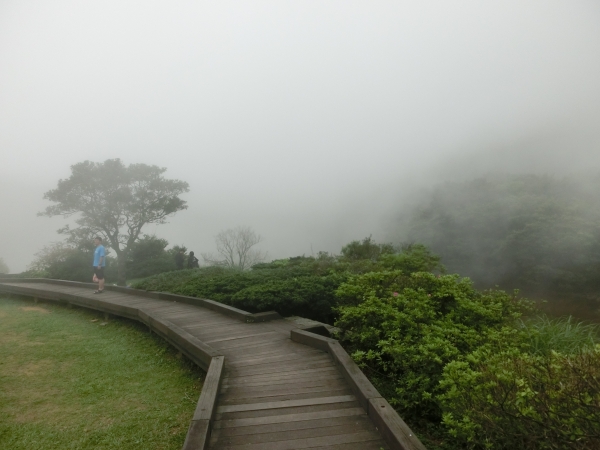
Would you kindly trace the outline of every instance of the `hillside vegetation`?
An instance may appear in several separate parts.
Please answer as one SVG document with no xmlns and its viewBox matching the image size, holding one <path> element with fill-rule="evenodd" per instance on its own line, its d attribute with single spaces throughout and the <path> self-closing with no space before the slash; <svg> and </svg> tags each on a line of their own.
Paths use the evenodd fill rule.
<svg viewBox="0 0 600 450">
<path fill-rule="evenodd" d="M 557 301 L 563 299 L 563 312 L 573 312 L 581 310 L 590 317 L 600 305 L 597 301 L 600 286 L 600 176 L 558 178 L 553 176 L 523 175 L 486 176 L 466 182 L 448 183 L 439 186 L 414 209 L 404 213 L 404 227 L 400 237 L 405 241 L 424 243 L 441 257 L 449 272 L 468 276 L 480 287 L 500 286 L 505 289 L 519 289 L 527 295 Z"/>
</svg>

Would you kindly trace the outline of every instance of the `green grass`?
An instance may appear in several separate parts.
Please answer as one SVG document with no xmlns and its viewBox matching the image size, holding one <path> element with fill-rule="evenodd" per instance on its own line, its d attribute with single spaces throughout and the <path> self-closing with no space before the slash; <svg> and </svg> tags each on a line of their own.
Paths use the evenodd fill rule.
<svg viewBox="0 0 600 450">
<path fill-rule="evenodd" d="M 76 308 L 72 309 L 57 305 L 0 297 L 0 449 L 54 449 L 181 449 L 199 395 L 204 374 L 190 362 L 178 358 L 175 350 L 141 324 L 123 319 L 111 318 L 106 322 L 102 314 Z"/>
<path fill-rule="evenodd" d="M 600 325 L 581 322 L 571 316 L 559 318 L 550 318 L 546 316 L 539 316 L 524 323 L 530 350 L 533 354 L 542 355 L 547 355 L 554 351 L 565 354 L 574 354 L 586 349 L 590 349 L 600 342 Z"/>
</svg>

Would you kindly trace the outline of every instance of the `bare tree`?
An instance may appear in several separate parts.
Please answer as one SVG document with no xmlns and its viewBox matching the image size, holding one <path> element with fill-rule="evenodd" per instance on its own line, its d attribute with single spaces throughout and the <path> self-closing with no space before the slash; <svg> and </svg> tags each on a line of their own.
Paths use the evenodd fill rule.
<svg viewBox="0 0 600 450">
<path fill-rule="evenodd" d="M 238 227 L 221 231 L 215 238 L 217 250 L 217 255 L 211 254 L 202 254 L 204 261 L 211 265 L 218 265 L 241 270 L 245 270 L 266 259 L 268 253 L 252 248 L 262 241 L 262 237 L 254 232 L 251 227 L 244 227 L 238 226 Z"/>
</svg>

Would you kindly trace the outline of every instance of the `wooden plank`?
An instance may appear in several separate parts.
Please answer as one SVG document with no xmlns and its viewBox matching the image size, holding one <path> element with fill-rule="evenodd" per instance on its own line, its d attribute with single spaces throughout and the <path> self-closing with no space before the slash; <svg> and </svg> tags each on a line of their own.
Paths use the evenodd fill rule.
<svg viewBox="0 0 600 450">
<path fill-rule="evenodd" d="M 336 445 L 354 443 L 362 443 L 372 441 L 379 441 L 382 439 L 374 433 L 369 431 L 361 431 L 361 432 L 337 435 L 298 439 L 252 444 L 226 445 L 216 444 L 213 448 L 221 450 L 295 450 L 317 447 L 321 446 Z"/>
<path fill-rule="evenodd" d="M 217 413 L 215 416 L 215 421 L 265 417 L 278 416 L 282 416 L 290 414 L 295 414 L 330 411 L 359 407 L 358 401 L 347 401 L 349 402 L 344 402 L 328 404 L 323 404 L 273 409 L 246 411 L 241 411 L 225 413 Z"/>
<path fill-rule="evenodd" d="M 241 419 L 220 420 L 215 422 L 213 429 L 226 428 L 246 427 L 272 424 L 275 426 L 289 422 L 295 422 L 299 423 L 303 421 L 317 420 L 349 416 L 366 416 L 365 410 L 359 406 L 354 408 L 348 408 L 333 410 L 319 411 L 302 413 L 277 415 L 273 416 L 247 418 Z"/>
<path fill-rule="evenodd" d="M 210 432 L 210 425 L 209 420 L 192 420 L 190 424 L 182 450 L 202 450 L 207 448 Z"/>
<path fill-rule="evenodd" d="M 385 442 L 381 439 L 379 440 L 364 442 L 348 443 L 336 445 L 331 445 L 315 447 L 311 447 L 311 450 L 389 450 L 389 448 Z"/>
<path fill-rule="evenodd" d="M 299 393 L 318 392 L 326 389 L 337 390 L 350 388 L 340 379 L 336 379 L 332 380 L 326 379 L 325 380 L 298 382 L 288 382 L 284 384 L 275 385 L 251 386 L 236 387 L 224 386 L 221 391 L 222 400 L 233 398 L 239 399 L 272 395 Z"/>
<path fill-rule="evenodd" d="M 246 330 L 242 330 L 242 333 L 239 335 L 224 337 L 213 339 L 206 341 L 207 344 L 214 343 L 223 343 L 229 341 L 246 341 L 250 338 L 257 338 L 259 337 L 264 339 L 269 338 L 277 335 L 271 331 L 266 332 L 259 330 L 252 330 L 254 331 Z"/>
<path fill-rule="evenodd" d="M 271 363 L 283 363 L 289 361 L 296 361 L 300 360 L 307 361 L 313 361 L 327 359 L 331 360 L 328 354 L 309 352 L 286 352 L 283 354 L 277 353 L 271 356 L 256 357 L 244 359 L 228 358 L 229 361 L 232 367 L 240 368 L 241 367 L 251 367 L 257 365 Z"/>
<path fill-rule="evenodd" d="M 265 353 L 272 352 L 280 352 L 284 353 L 289 347 L 289 339 L 287 340 L 269 341 L 262 343 L 258 343 L 249 347 L 246 346 L 242 347 L 232 347 L 226 350 L 229 357 L 233 357 L 241 355 L 248 356 L 260 355 Z"/>
<path fill-rule="evenodd" d="M 269 337 L 253 337 L 242 340 L 219 342 L 214 343 L 213 345 L 215 348 L 224 349 L 250 347 L 254 348 L 256 346 L 262 344 L 270 344 L 274 343 L 278 341 L 285 341 L 285 338 L 284 338 L 277 335 Z"/>
<path fill-rule="evenodd" d="M 330 361 L 324 361 L 309 363 L 311 362 L 304 362 L 300 360 L 296 363 L 280 364 L 266 364 L 258 366 L 244 367 L 240 370 L 228 366 L 227 372 L 227 376 L 242 376 L 264 374 L 270 374 L 275 373 L 280 374 L 297 371 L 320 368 L 328 368 L 335 367 L 334 363 Z M 221 350 L 218 346 L 217 351 Z"/>
<path fill-rule="evenodd" d="M 192 326 L 194 327 L 186 326 L 182 326 L 181 328 L 185 329 L 189 332 L 198 336 L 202 336 L 206 340 L 212 339 L 215 334 L 220 333 L 219 336 L 226 336 L 233 333 L 248 333 L 248 330 L 240 330 L 237 324 L 225 323 L 222 324 L 212 325 Z"/>
<path fill-rule="evenodd" d="M 236 405 L 229 405 L 219 406 L 217 409 L 217 413 L 221 413 L 247 411 L 267 409 L 277 409 L 281 408 L 314 405 L 334 403 L 341 403 L 351 401 L 355 401 L 356 399 L 354 395 L 345 395 L 341 396 L 324 397 L 315 399 L 306 399 L 259 403 Z"/>
<path fill-rule="evenodd" d="M 281 379 L 277 380 L 271 379 L 252 381 L 242 380 L 238 383 L 234 382 L 227 382 L 222 384 L 223 389 L 236 388 L 247 388 L 271 386 L 276 387 L 282 385 L 288 385 L 292 383 L 297 384 L 313 383 L 315 385 L 333 382 L 339 382 L 344 383 L 344 377 L 340 374 L 333 373 L 325 377 L 319 377 L 315 379 L 315 377 L 311 375 L 307 376 L 287 379 Z"/>
<path fill-rule="evenodd" d="M 329 355 L 325 354 L 308 354 L 300 355 L 293 353 L 289 353 L 283 355 L 271 356 L 267 358 L 256 358 L 252 360 L 244 362 L 236 361 L 230 361 L 229 368 L 233 370 L 250 370 L 254 368 L 262 366 L 281 367 L 292 367 L 304 363 L 308 364 L 326 362 L 330 362 L 334 367 L 335 365 Z"/>
<path fill-rule="evenodd" d="M 381 432 L 383 436 L 392 449 L 397 450 L 427 450 L 417 437 L 386 400 L 382 398 L 371 398 L 369 402 L 368 414 L 373 422 Z"/>
<path fill-rule="evenodd" d="M 224 356 L 212 357 L 212 359 L 207 374 L 202 386 L 202 389 L 193 418 L 194 421 L 201 420 L 212 420 L 216 410 L 216 401 L 219 390 L 224 362 Z"/>
<path fill-rule="evenodd" d="M 262 427 L 258 426 L 252 427 L 244 427 L 244 430 L 237 429 L 232 429 L 216 430 L 211 437 L 210 443 L 213 445 L 217 442 L 221 445 L 233 445 L 267 443 L 321 437 L 328 437 L 344 435 L 351 433 L 370 432 L 375 440 L 380 438 L 377 434 L 375 428 L 365 415 L 359 418 L 354 417 L 350 418 L 346 417 L 338 418 L 338 420 L 294 422 L 283 424 L 277 424 L 280 430 L 273 430 L 271 426 Z M 270 431 L 259 431 L 264 428 L 270 428 Z M 232 433 L 238 430 L 238 434 Z"/>
<path fill-rule="evenodd" d="M 301 370 L 295 370 L 283 373 L 279 373 L 255 374 L 251 376 L 248 374 L 244 375 L 230 374 L 226 369 L 224 374 L 223 383 L 231 385 L 234 384 L 242 384 L 245 382 L 255 382 L 264 381 L 268 382 L 272 381 L 296 379 L 322 376 L 326 376 L 331 373 L 335 374 L 339 374 L 339 372 L 335 366 L 331 367 Z"/>
<path fill-rule="evenodd" d="M 273 394 L 269 394 L 262 396 L 250 396 L 239 398 L 231 398 L 224 395 L 219 401 L 219 405 L 225 406 L 228 405 L 242 405 L 262 403 L 288 401 L 303 400 L 307 399 L 316 400 L 323 398 L 328 398 L 334 396 L 354 395 L 348 386 L 341 389 L 324 389 L 306 392 Z"/>
<path fill-rule="evenodd" d="M 229 324 L 244 325 L 244 324 L 229 317 L 218 314 L 208 310 L 204 310 L 200 308 L 195 308 L 195 312 L 194 316 L 186 317 L 178 319 L 175 319 L 180 326 L 198 327 L 203 326 L 210 326 L 212 325 L 217 326 L 220 324 Z"/>
</svg>

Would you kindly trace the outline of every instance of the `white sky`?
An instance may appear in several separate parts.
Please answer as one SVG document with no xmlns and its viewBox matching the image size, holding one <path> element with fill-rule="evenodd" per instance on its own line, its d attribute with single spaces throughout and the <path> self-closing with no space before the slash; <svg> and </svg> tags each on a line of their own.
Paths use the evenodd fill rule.
<svg viewBox="0 0 600 450">
<path fill-rule="evenodd" d="M 145 230 L 200 253 L 214 251 L 214 234 L 225 228 L 248 224 L 265 238 L 261 246 L 273 259 L 325 250 L 338 252 L 344 243 L 370 235 L 383 239 L 388 219 L 412 193 L 446 178 L 476 175 L 492 170 L 558 171 L 600 168 L 600 4 L 597 0 L 461 1 L 175 1 L 43 1 L 1 0 L 0 11 L 0 255 L 14 272 L 23 271 L 43 245 L 63 239 L 55 232 L 65 221 L 35 216 L 47 205 L 42 194 L 70 175 L 70 165 L 86 160 L 99 161 L 119 157 L 126 163 L 147 163 L 169 168 L 165 175 L 190 182 L 189 209 L 176 215 L 169 224 Z"/>
</svg>

